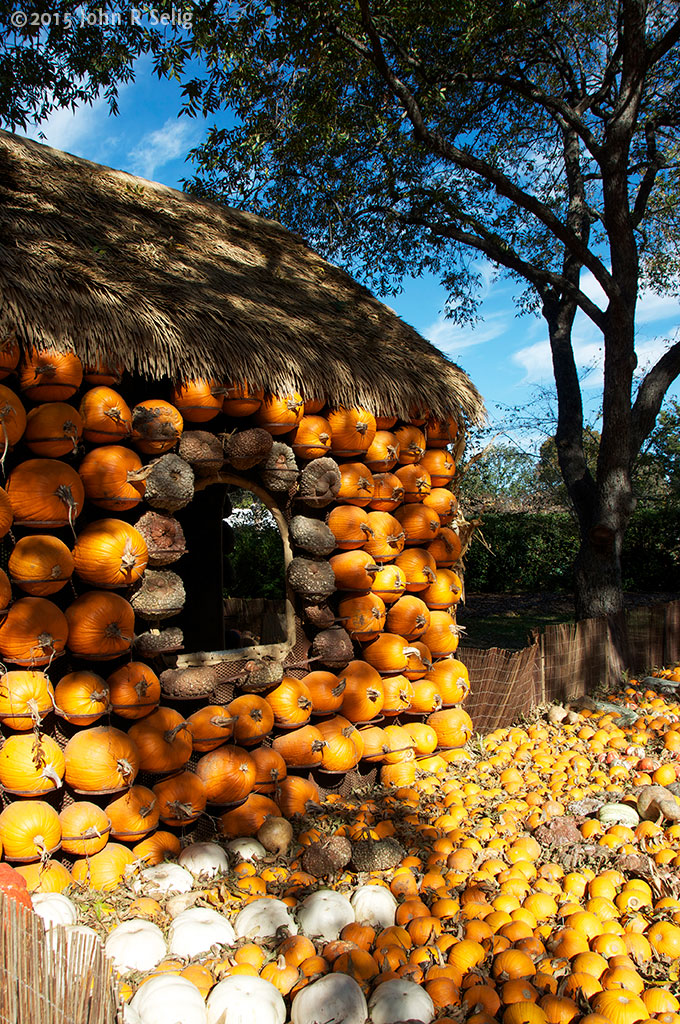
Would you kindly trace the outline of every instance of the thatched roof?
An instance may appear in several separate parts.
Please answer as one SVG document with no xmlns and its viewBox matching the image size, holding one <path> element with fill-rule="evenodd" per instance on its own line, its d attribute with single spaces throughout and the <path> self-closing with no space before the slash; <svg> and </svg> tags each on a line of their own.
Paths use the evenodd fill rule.
<svg viewBox="0 0 680 1024">
<path fill-rule="evenodd" d="M 483 415 L 482 399 L 467 375 L 349 276 L 314 253 L 303 241 L 276 223 L 214 203 L 0 132 L 0 330 L 3 338 L 14 330 L 23 344 L 74 349 L 83 360 L 117 359 L 129 370 L 146 376 L 185 379 L 198 374 L 251 383 L 282 394 L 296 388 L 305 396 L 325 397 L 334 404 L 362 404 L 377 412 L 406 415 L 415 407 L 478 421 Z"/>
</svg>

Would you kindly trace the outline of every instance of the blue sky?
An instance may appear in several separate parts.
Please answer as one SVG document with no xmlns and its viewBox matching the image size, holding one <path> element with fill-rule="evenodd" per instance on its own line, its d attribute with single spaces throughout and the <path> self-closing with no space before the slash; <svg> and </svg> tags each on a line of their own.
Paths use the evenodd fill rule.
<svg viewBox="0 0 680 1024">
<path fill-rule="evenodd" d="M 469 373 L 483 395 L 493 421 L 504 417 L 503 407 L 527 406 L 538 388 L 551 388 L 552 374 L 546 330 L 540 317 L 518 317 L 512 298 L 519 288 L 510 281 L 494 281 L 490 269 L 480 263 L 483 294 L 480 320 L 473 326 L 458 327 L 442 315 L 447 294 L 434 277 L 404 281 L 403 292 L 384 301 Z M 29 135 L 70 153 L 176 187 L 183 177 L 191 177 L 191 165 L 185 163 L 186 152 L 200 141 L 207 124 L 199 119 L 177 118 L 181 100 L 178 85 L 154 78 L 148 61 L 140 61 L 135 82 L 122 87 L 119 98 L 120 116 L 110 118 L 105 101 L 98 101 L 75 112 L 59 111 Z M 672 297 L 643 293 L 638 308 L 638 368 L 655 361 L 675 335 L 680 324 L 680 302 Z M 591 368 L 583 386 L 587 405 L 594 413 L 598 407 L 601 355 L 598 333 L 581 314 L 575 326 L 575 347 L 580 368 Z M 602 297 L 596 284 L 584 274 L 583 287 L 597 301 Z M 671 393 L 678 396 L 680 389 L 677 385 Z"/>
</svg>

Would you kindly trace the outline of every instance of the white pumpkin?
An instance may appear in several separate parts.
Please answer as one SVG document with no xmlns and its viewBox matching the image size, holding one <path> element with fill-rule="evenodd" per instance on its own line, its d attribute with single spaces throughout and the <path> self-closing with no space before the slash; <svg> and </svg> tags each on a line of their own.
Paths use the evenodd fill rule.
<svg viewBox="0 0 680 1024">
<path fill-rule="evenodd" d="M 228 858 L 224 849 L 216 843 L 194 843 L 182 850 L 178 859 L 178 863 L 189 871 L 196 878 L 211 878 L 228 870 L 229 864 Z"/>
<path fill-rule="evenodd" d="M 55 925 L 71 925 L 76 923 L 78 915 L 76 906 L 69 898 L 60 893 L 38 893 L 32 896 L 33 909 L 43 920 L 45 928 L 48 929 Z"/>
<path fill-rule="evenodd" d="M 261 859 L 267 856 L 267 852 L 263 845 L 255 839 L 247 837 L 245 838 L 236 838 L 227 843 L 227 850 L 235 855 L 241 860 L 251 861 Z"/>
<path fill-rule="evenodd" d="M 207 1024 L 207 1013 L 203 997 L 197 986 L 187 979 L 176 975 L 162 974 L 147 981 L 137 990 L 130 1003 L 131 1009 L 141 1024 Z"/>
<path fill-rule="evenodd" d="M 130 1003 L 124 1003 L 122 1007 L 122 1024 L 143 1024 L 141 1017 L 136 1010 L 132 1007 Z"/>
<path fill-rule="evenodd" d="M 393 1024 L 406 1020 L 412 1020 L 428 1024 L 435 1018 L 435 1004 L 423 987 L 409 980 L 395 979 L 383 983 L 376 988 L 369 1001 L 369 1010 L 372 1024 Z"/>
<path fill-rule="evenodd" d="M 243 976 L 232 976 L 225 979 L 217 984 L 210 993 L 207 1000 L 208 1024 L 251 1024 L 255 1021 L 259 1024 L 283 1024 L 286 1020 L 286 1008 L 282 996 L 273 984 L 259 977 Z"/>
<path fill-rule="evenodd" d="M 626 804 L 613 802 L 603 804 L 598 813 L 598 819 L 603 823 L 609 826 L 616 824 L 620 824 L 628 827 L 634 830 L 640 822 L 640 817 L 636 809 Z"/>
<path fill-rule="evenodd" d="M 355 921 L 355 912 L 349 900 L 343 894 L 330 890 L 318 890 L 305 898 L 298 910 L 297 917 L 303 934 L 310 937 L 317 936 L 328 942 L 338 938 L 340 932 L 346 925 Z"/>
<path fill-rule="evenodd" d="M 167 952 L 166 943 L 160 928 L 151 922 L 140 918 L 134 918 L 117 925 L 110 933 L 105 942 L 105 952 L 112 960 L 117 970 L 122 974 L 132 971 L 146 972 L 152 970 L 163 959 Z"/>
<path fill-rule="evenodd" d="M 133 884 L 134 891 L 154 895 L 173 892 L 178 893 L 190 892 L 194 883 L 193 875 L 179 864 L 166 862 L 142 869 Z"/>
<path fill-rule="evenodd" d="M 361 923 L 365 923 L 377 929 L 384 929 L 395 924 L 397 902 L 391 891 L 383 886 L 371 885 L 364 885 L 356 889 L 351 898 L 351 904 L 354 909 L 356 920 Z"/>
<path fill-rule="evenodd" d="M 209 951 L 213 946 L 232 945 L 236 939 L 234 929 L 226 916 L 209 908 L 192 907 L 179 914 L 171 923 L 168 934 L 169 952 L 176 956 L 190 958 Z"/>
<path fill-rule="evenodd" d="M 238 914 L 234 923 L 234 927 L 237 938 L 248 938 L 252 940 L 271 938 L 275 936 L 279 928 L 286 928 L 290 936 L 298 933 L 298 927 L 290 913 L 289 907 L 281 900 L 263 897 L 248 904 Z"/>
<path fill-rule="evenodd" d="M 292 1001 L 291 1016 L 291 1024 L 312 1024 L 312 1022 L 332 1022 L 332 1024 L 365 1024 L 368 1014 L 367 1004 L 361 989 L 355 980 L 341 973 L 331 973 L 310 984 L 297 993 Z"/>
</svg>

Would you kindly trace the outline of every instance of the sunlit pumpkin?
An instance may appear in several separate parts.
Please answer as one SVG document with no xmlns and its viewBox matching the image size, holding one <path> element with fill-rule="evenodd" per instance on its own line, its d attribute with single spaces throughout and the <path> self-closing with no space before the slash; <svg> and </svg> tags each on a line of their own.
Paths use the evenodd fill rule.
<svg viewBox="0 0 680 1024">
<path fill-rule="evenodd" d="M 232 737 L 234 728 L 234 719 L 226 707 L 219 705 L 208 705 L 195 712 L 187 718 L 187 723 L 192 736 L 193 751 L 204 752 L 215 749 L 220 746 Z"/>
<path fill-rule="evenodd" d="M 325 744 L 322 751 L 321 767 L 325 770 L 331 772 L 347 772 L 357 765 L 363 753 L 363 743 L 360 733 L 354 725 L 341 715 L 319 721 L 318 729 Z"/>
<path fill-rule="evenodd" d="M 89 443 L 99 445 L 111 445 L 124 441 L 130 437 L 132 429 L 132 418 L 130 408 L 119 393 L 107 386 L 98 386 L 87 391 L 83 397 L 80 406 L 80 413 L 83 425 L 83 436 Z"/>
<path fill-rule="evenodd" d="M 133 784 L 140 767 L 140 754 L 133 737 L 111 726 L 97 726 L 75 732 L 64 748 L 65 767 L 65 780 L 76 792 L 89 795 L 120 792 Z"/>
<path fill-rule="evenodd" d="M 159 819 L 159 813 L 154 792 L 144 786 L 134 785 L 123 794 L 110 802 L 106 805 L 105 812 L 111 824 L 111 837 L 126 842 L 137 841 L 142 839 L 157 827 Z"/>
<path fill-rule="evenodd" d="M 59 847 L 61 839 L 61 829 L 58 813 L 44 800 L 23 800 L 11 803 L 0 814 L 0 838 L 5 858 L 11 862 L 28 863 L 37 861 L 56 852 Z"/>
<path fill-rule="evenodd" d="M 130 449 L 117 445 L 106 445 L 89 451 L 80 464 L 78 471 L 83 484 L 86 498 L 99 507 L 112 511 L 125 511 L 135 507 L 142 500 L 146 485 L 144 481 L 128 480 L 129 476 L 138 472 L 142 467 L 142 462 L 138 455 Z"/>
<path fill-rule="evenodd" d="M 256 413 L 256 420 L 258 425 L 266 429 L 275 436 L 289 432 L 298 425 L 304 413 L 304 403 L 299 393 L 294 392 L 283 396 L 268 396 L 263 399 Z"/>
<path fill-rule="evenodd" d="M 70 579 L 74 568 L 74 560 L 71 552 L 63 541 L 51 535 L 30 535 L 18 540 L 9 558 L 8 569 L 13 582 L 23 591 L 33 596 L 43 597 L 61 590 Z"/>
<path fill-rule="evenodd" d="M 248 747 L 258 743 L 271 732 L 274 724 L 274 713 L 269 703 L 263 698 L 254 694 L 245 694 L 236 698 L 227 705 L 227 711 L 229 716 L 234 719 L 233 726 L 233 734 L 235 743 Z"/>
<path fill-rule="evenodd" d="M 187 722 L 179 712 L 169 707 L 159 707 L 156 711 L 135 722 L 129 729 L 129 736 L 134 742 L 139 752 L 139 763 L 142 770 L 157 773 L 166 773 L 176 771 L 182 768 L 190 758 L 192 750 L 192 737 Z"/>
<path fill-rule="evenodd" d="M 363 547 L 371 537 L 371 531 L 368 519 L 368 513 L 362 508 L 355 505 L 336 505 L 327 516 L 326 522 L 336 538 L 336 546 L 341 550 L 351 550 Z"/>
<path fill-rule="evenodd" d="M 346 684 L 342 678 L 327 671 L 313 671 L 304 676 L 303 680 L 309 692 L 312 703 L 312 712 L 318 714 L 326 714 L 338 711 L 342 702 L 342 697 Z"/>
<path fill-rule="evenodd" d="M 368 506 L 374 495 L 375 484 L 370 470 L 363 463 L 353 462 L 340 465 L 341 485 L 337 496 L 338 501 L 362 507 Z"/>
<path fill-rule="evenodd" d="M 158 811 L 160 819 L 164 824 L 176 827 L 182 827 L 195 821 L 205 810 L 207 795 L 205 785 L 198 775 L 190 771 L 184 771 L 162 780 L 154 785 L 153 790 L 158 802 Z"/>
<path fill-rule="evenodd" d="M 394 473 L 380 473 L 373 476 L 374 491 L 368 506 L 373 510 L 391 512 L 400 506 L 404 498 L 404 488 L 399 478 Z"/>
<path fill-rule="evenodd" d="M 28 597 L 20 599 L 13 604 L 0 627 L 0 654 L 10 663 L 34 668 L 47 665 L 56 657 L 63 653 L 69 630 L 67 618 L 55 604 L 43 598 Z"/>
<path fill-rule="evenodd" d="M 54 739 L 45 735 L 37 737 L 33 734 L 24 733 L 7 737 L 0 749 L 0 782 L 5 792 L 18 796 L 44 796 L 54 792 L 62 786 L 65 766 L 63 753 Z"/>
<path fill-rule="evenodd" d="M 338 615 L 350 636 L 358 640 L 365 641 L 369 640 L 381 632 L 385 624 L 386 609 L 382 599 L 372 593 L 361 596 L 347 598 L 339 602 L 338 609 Z"/>
<path fill-rule="evenodd" d="M 54 702 L 54 694 L 49 680 L 43 672 L 26 670 L 5 672 L 0 677 L 0 722 L 9 728 L 21 731 L 27 731 L 37 725 L 52 709 Z"/>
<path fill-rule="evenodd" d="M 297 458 L 307 460 L 322 457 L 329 451 L 331 442 L 331 429 L 327 419 L 321 416 L 305 414 L 300 420 L 291 439 L 291 446 Z"/>
<path fill-rule="evenodd" d="M 66 617 L 68 624 L 68 648 L 74 655 L 87 660 L 108 660 L 118 657 L 130 649 L 134 635 L 134 612 L 130 604 L 118 595 L 109 591 L 88 591 L 75 600 L 66 610 Z"/>
<path fill-rule="evenodd" d="M 375 436 L 377 428 L 375 418 L 372 413 L 359 407 L 349 408 L 339 407 L 328 412 L 327 418 L 331 428 L 331 448 L 333 455 L 341 458 L 356 457 L 368 451 Z"/>
<path fill-rule="evenodd" d="M 275 725 L 284 728 L 294 728 L 306 724 L 310 717 L 312 709 L 311 695 L 304 682 L 285 674 L 280 684 L 266 695 L 265 699 L 272 709 L 274 716 Z"/>
<path fill-rule="evenodd" d="M 432 487 L 430 475 L 424 467 L 419 464 L 410 464 L 396 469 L 395 474 L 403 488 L 404 502 L 408 504 L 415 503 L 421 503 L 430 492 Z"/>
<path fill-rule="evenodd" d="M 378 430 L 375 435 L 371 444 L 365 455 L 365 463 L 372 473 L 377 474 L 390 472 L 398 464 L 399 442 L 392 432 L 385 430 Z"/>
<path fill-rule="evenodd" d="M 299 768 L 313 767 L 321 764 L 324 745 L 324 740 L 323 736 L 317 727 L 312 725 L 306 725 L 275 736 L 273 743 L 273 749 L 280 754 L 288 767 Z"/>
<path fill-rule="evenodd" d="M 87 670 L 80 670 L 66 674 L 57 684 L 54 695 L 57 714 L 72 724 L 81 726 L 90 725 L 100 718 L 109 709 L 109 689 L 103 678 L 94 672 Z"/>
<path fill-rule="evenodd" d="M 198 762 L 195 770 L 196 774 L 205 786 L 207 803 L 229 805 L 242 801 L 251 793 L 255 785 L 256 771 L 255 763 L 249 753 L 241 747 L 230 745 L 225 745 L 203 755 Z"/>
<path fill-rule="evenodd" d="M 62 456 L 76 453 L 82 434 L 82 419 L 74 407 L 66 403 L 55 402 L 37 406 L 28 413 L 23 438 L 28 447 L 35 455 L 58 458 Z"/>
<path fill-rule="evenodd" d="M 93 803 L 88 801 L 76 801 L 63 808 L 59 815 L 62 833 L 62 848 L 64 852 L 80 856 L 87 856 L 97 853 L 107 844 L 111 827 L 110 822 L 104 810 Z"/>
<path fill-rule="evenodd" d="M 148 562 L 148 550 L 143 536 L 134 527 L 122 520 L 107 518 L 90 523 L 79 533 L 73 551 L 75 570 L 82 579 L 95 586 L 108 589 L 130 587 L 140 578 Z"/>
<path fill-rule="evenodd" d="M 83 368 L 80 359 L 73 352 L 61 351 L 54 349 L 46 349 L 39 351 L 33 349 L 25 352 L 18 370 L 19 385 L 24 395 L 32 401 L 40 402 L 51 401 L 63 401 L 74 395 L 82 382 Z"/>
<path fill-rule="evenodd" d="M 156 708 L 160 700 L 161 690 L 159 678 L 147 664 L 133 661 L 128 663 L 115 671 L 108 677 L 106 684 L 109 691 L 110 709 L 123 718 L 134 719 L 143 718 Z"/>
<path fill-rule="evenodd" d="M 108 891 L 116 888 L 124 879 L 137 860 L 135 853 L 121 844 L 109 842 L 104 849 L 90 857 L 76 860 L 72 868 L 72 874 L 75 881 L 79 884 L 95 890 Z"/>
<path fill-rule="evenodd" d="M 401 465 L 413 464 L 419 462 L 425 452 L 426 446 L 425 435 L 419 427 L 408 424 L 397 427 L 394 432 L 400 447 L 398 460 Z"/>
</svg>

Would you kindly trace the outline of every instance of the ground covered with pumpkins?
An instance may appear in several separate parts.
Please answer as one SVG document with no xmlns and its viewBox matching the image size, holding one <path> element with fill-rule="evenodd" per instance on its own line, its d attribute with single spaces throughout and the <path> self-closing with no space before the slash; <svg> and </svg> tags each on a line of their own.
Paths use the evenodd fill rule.
<svg viewBox="0 0 680 1024">
<path fill-rule="evenodd" d="M 477 737 L 451 754 L 417 755 L 415 782 L 316 798 L 304 787 L 282 783 L 266 820 L 241 821 L 238 838 L 183 843 L 175 832 L 160 831 L 131 849 L 108 842 L 106 862 L 89 856 L 89 880 L 53 861 L 14 870 L 2 864 L 3 884 L 42 916 L 47 928 L 58 924 L 102 942 L 118 971 L 124 1021 L 146 1024 L 241 1024 L 314 1024 L 469 1021 L 473 1024 L 608 1024 L 680 1022 L 680 803 L 680 703 L 676 695 L 680 668 L 629 684 L 618 693 L 582 702 L 578 711 L 555 707 L 538 709 L 532 721 Z"/>
</svg>

